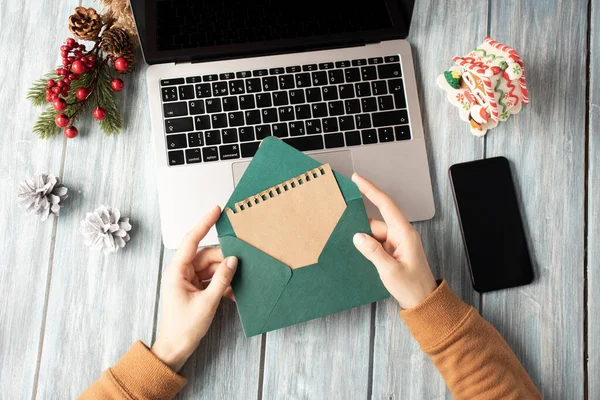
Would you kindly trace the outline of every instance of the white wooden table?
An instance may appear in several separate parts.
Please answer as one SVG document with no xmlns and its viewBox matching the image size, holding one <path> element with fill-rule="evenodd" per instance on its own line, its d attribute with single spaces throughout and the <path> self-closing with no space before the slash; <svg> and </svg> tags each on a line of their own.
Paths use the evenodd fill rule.
<svg viewBox="0 0 600 400">
<path fill-rule="evenodd" d="M 416 6 L 409 40 L 413 46 L 437 212 L 433 220 L 417 224 L 435 276 L 447 278 L 460 297 L 477 308 L 505 337 L 546 399 L 600 399 L 600 386 L 600 218 L 600 0 L 546 1 L 420 1 Z M 121 136 L 104 137 L 90 116 L 79 122 L 80 136 L 73 141 L 58 137 L 42 142 L 30 132 L 40 109 L 34 109 L 25 98 L 28 85 L 60 62 L 59 47 L 68 34 L 67 18 L 80 1 L 3 1 L 0 7 L 0 70 L 3 74 L 0 102 L 3 129 L 0 135 L 1 228 L 0 261 L 0 399 L 73 399 L 139 339 L 151 344 L 156 331 L 161 272 L 174 254 L 162 247 L 152 155 L 144 67 L 140 62 L 136 73 L 126 79 L 126 88 L 120 97 L 127 129 Z M 435 369 L 416 344 L 398 316 L 397 303 L 389 300 L 245 340 L 234 304 L 224 301 L 206 338 L 181 372 L 189 379 L 181 398 L 225 399 L 419 399 L 452 398 Z M 511 161 L 537 277 L 533 285 L 479 296 L 471 287 L 447 174 L 450 164 L 504 154 Z M 482 41 L 486 34 L 517 49 L 525 60 L 531 105 L 482 139 L 473 137 L 435 84 L 435 77 L 450 65 L 452 56 L 464 54 Z M 130 216 L 134 227 L 130 244 L 116 255 L 106 256 L 88 251 L 78 230 L 81 218 L 101 203 L 113 206 Z M 60 218 L 39 223 L 16 206 L 16 184 L 37 171 L 53 171 L 68 184 L 70 196 Z M 99 7 L 98 3 L 84 0 L 82 5 Z"/>
</svg>

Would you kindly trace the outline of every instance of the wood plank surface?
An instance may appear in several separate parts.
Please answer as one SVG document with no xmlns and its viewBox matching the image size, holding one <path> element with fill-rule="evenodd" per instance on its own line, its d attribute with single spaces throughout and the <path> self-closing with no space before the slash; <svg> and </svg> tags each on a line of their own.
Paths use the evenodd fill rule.
<svg viewBox="0 0 600 400">
<path fill-rule="evenodd" d="M 423 121 L 428 148 L 428 154 L 437 215 L 431 220 L 414 224 L 420 233 L 429 262 L 436 278 L 446 278 L 451 287 L 464 301 L 477 307 L 479 300 L 478 294 L 472 290 L 461 236 L 447 174 L 448 169 L 452 164 L 481 158 L 483 154 L 483 140 L 470 134 L 468 124 L 461 120 L 457 109 L 446 100 L 446 95 L 436 84 L 437 76 L 452 65 L 452 56 L 465 54 L 482 41 L 486 34 L 487 2 L 473 2 L 467 6 L 461 1 L 421 1 L 416 3 L 409 38 L 413 51 Z M 424 355 L 399 316 L 399 308 L 396 301 L 390 299 L 377 305 L 373 365 L 373 399 L 415 399 L 452 398 L 445 384 L 429 359 Z"/>
<path fill-rule="evenodd" d="M 187 384 L 178 397 L 182 399 L 194 398 L 201 399 L 255 399 L 257 395 L 259 384 L 261 349 L 261 336 L 245 339 L 235 304 L 228 299 L 223 299 L 218 309 L 212 324 L 206 336 L 202 340 L 199 347 L 179 373 L 188 379 Z M 163 259 L 163 272 L 176 251 L 165 249 Z M 160 325 L 160 306 L 159 308 L 157 325 Z"/>
<path fill-rule="evenodd" d="M 141 61 L 132 75 L 123 77 L 126 85 L 118 100 L 126 125 L 122 134 L 108 137 L 101 132 L 96 121 L 89 116 L 77 123 L 81 134 L 75 139 L 68 141 L 65 165 L 65 179 L 72 189 L 70 211 L 59 224 L 50 287 L 48 309 L 37 394 L 39 399 L 56 398 L 74 398 L 99 376 L 102 371 L 116 362 L 138 338 L 150 344 L 153 326 L 157 277 L 160 266 L 161 243 L 157 196 L 151 142 L 150 124 L 145 75 L 146 65 Z M 90 212 L 102 204 L 117 208 L 132 222 L 131 240 L 125 248 L 117 253 L 105 255 L 85 247 L 78 223 Z M 89 1 L 83 4 L 99 8 L 97 3 Z"/>
<path fill-rule="evenodd" d="M 588 130 L 589 142 L 588 153 L 589 157 L 588 172 L 588 201 L 587 208 L 588 214 L 587 227 L 588 231 L 587 254 L 587 292 L 588 310 L 587 314 L 588 374 L 588 399 L 600 399 L 600 297 L 597 290 L 600 286 L 600 23 L 600 0 L 591 0 L 591 14 L 590 39 L 589 100 L 589 125 Z"/>
<path fill-rule="evenodd" d="M 583 361 L 584 211 L 585 112 L 587 2 L 582 0 L 569 2 L 546 2 L 514 1 L 509 8 L 505 2 L 491 1 L 490 35 L 495 39 L 516 49 L 524 59 L 530 102 L 522 112 L 488 134 L 486 151 L 488 157 L 503 155 L 510 159 L 535 271 L 535 282 L 528 286 L 487 294 L 483 298 L 482 315 L 499 330 L 523 364 L 545 399 L 581 399 L 583 395 Z"/>
<path fill-rule="evenodd" d="M 31 178 L 35 172 L 48 172 L 61 176 L 64 142 L 62 137 L 46 141 L 39 139 L 30 131 L 43 108 L 33 107 L 26 97 L 28 89 L 33 82 L 55 68 L 60 61 L 59 42 L 66 31 L 56 31 L 55 20 L 65 21 L 71 10 L 61 2 L 49 1 L 44 8 L 34 1 L 2 2 L 0 6 L 0 70 L 4 71 L 0 101 L 3 122 L 3 130 L 0 136 L 0 178 L 3 189 L 0 194 L 0 223 L 2 234 L 0 273 L 0 397 L 10 399 L 31 398 L 36 372 L 41 329 L 44 319 L 45 297 L 49 267 L 52 262 L 55 231 L 58 219 L 51 217 L 43 223 L 36 217 L 27 215 L 17 205 L 17 188 L 20 181 Z M 70 199 L 67 199 L 60 220 L 72 210 Z"/>
</svg>

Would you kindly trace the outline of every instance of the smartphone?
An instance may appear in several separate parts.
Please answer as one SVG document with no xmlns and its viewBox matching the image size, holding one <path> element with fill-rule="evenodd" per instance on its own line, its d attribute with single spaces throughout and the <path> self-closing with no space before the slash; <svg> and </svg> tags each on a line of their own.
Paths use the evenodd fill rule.
<svg viewBox="0 0 600 400">
<path fill-rule="evenodd" d="M 522 222 L 508 160 L 504 156 L 451 165 L 449 173 L 455 203 L 466 252 L 473 288 L 479 292 L 486 292 L 528 284 L 533 281 L 533 269 Z"/>
</svg>

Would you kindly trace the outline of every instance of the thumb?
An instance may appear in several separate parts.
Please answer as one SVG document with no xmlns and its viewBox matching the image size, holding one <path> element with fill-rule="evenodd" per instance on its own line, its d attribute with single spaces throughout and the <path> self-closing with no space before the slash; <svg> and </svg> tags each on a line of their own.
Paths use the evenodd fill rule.
<svg viewBox="0 0 600 400">
<path fill-rule="evenodd" d="M 363 233 L 356 233 L 353 238 L 353 242 L 355 246 L 363 256 L 373 263 L 379 272 L 380 273 L 391 270 L 397 262 L 392 256 L 385 251 L 380 243 L 372 237 Z"/>
<path fill-rule="evenodd" d="M 233 256 L 223 260 L 217 268 L 209 284 L 205 290 L 206 294 L 211 297 L 217 302 L 221 299 L 227 289 L 230 285 L 238 265 L 238 259 Z"/>
</svg>

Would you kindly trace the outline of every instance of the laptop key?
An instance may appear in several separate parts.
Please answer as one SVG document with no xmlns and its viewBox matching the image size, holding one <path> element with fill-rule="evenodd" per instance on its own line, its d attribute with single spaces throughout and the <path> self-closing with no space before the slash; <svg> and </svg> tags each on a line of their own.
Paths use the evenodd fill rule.
<svg viewBox="0 0 600 400">
<path fill-rule="evenodd" d="M 185 148 L 187 147 L 187 143 L 186 134 L 174 134 L 172 135 L 168 135 L 166 136 L 167 144 L 167 148 L 170 149 L 178 149 Z"/>
<path fill-rule="evenodd" d="M 256 138 L 257 140 L 261 140 L 269 136 L 271 136 L 271 126 L 269 125 L 261 125 L 256 127 Z"/>
<path fill-rule="evenodd" d="M 285 73 L 285 69 L 281 67 L 282 68 L 273 68 L 269 69 L 269 73 L 272 75 L 276 75 Z"/>
<path fill-rule="evenodd" d="M 254 125 L 262 123 L 261 122 L 261 115 L 260 110 L 249 110 L 245 111 L 245 116 L 246 124 L 250 125 Z"/>
<path fill-rule="evenodd" d="M 289 123 L 289 130 L 290 136 L 300 136 L 305 134 L 305 130 L 304 123 L 301 121 L 295 121 Z"/>
<path fill-rule="evenodd" d="M 289 102 L 288 95 L 286 91 L 281 91 L 279 92 L 274 92 L 272 95 L 273 101 L 273 105 L 278 106 L 284 106 L 289 104 Z"/>
<path fill-rule="evenodd" d="M 323 131 L 324 133 L 328 133 L 335 132 L 339 130 L 338 126 L 338 122 L 337 118 L 324 118 L 322 121 Z"/>
<path fill-rule="evenodd" d="M 250 95 L 243 95 L 239 96 L 239 101 L 240 109 L 244 110 L 256 108 L 255 96 L 252 94 L 248 94 Z"/>
<path fill-rule="evenodd" d="M 213 74 L 209 75 L 204 75 L 202 78 L 204 82 L 213 82 L 218 80 L 218 75 L 216 74 Z"/>
<path fill-rule="evenodd" d="M 349 146 L 353 146 L 360 145 L 361 143 L 361 139 L 360 132 L 358 131 L 348 131 L 350 132 L 345 132 L 345 137 L 346 145 Z"/>
<path fill-rule="evenodd" d="M 202 154 L 204 163 L 205 162 L 218 161 L 219 157 L 218 156 L 218 148 L 215 146 L 211 147 L 206 147 L 202 149 Z"/>
<path fill-rule="evenodd" d="M 200 163 L 202 160 L 201 149 L 199 148 L 195 148 L 193 149 L 189 149 L 185 150 L 186 162 L 187 164 Z"/>
<path fill-rule="evenodd" d="M 368 64 L 379 64 L 383 63 L 383 58 L 381 57 L 377 57 L 373 58 L 369 58 L 368 60 Z"/>
<path fill-rule="evenodd" d="M 338 100 L 338 91 L 337 86 L 330 86 L 322 88 L 323 95 L 323 99 L 326 101 Z"/>
<path fill-rule="evenodd" d="M 212 85 L 214 96 L 225 96 L 229 94 L 228 91 L 228 86 L 227 82 L 214 82 Z"/>
<path fill-rule="evenodd" d="M 220 159 L 223 160 L 235 159 L 240 158 L 240 154 L 239 147 L 236 143 L 231 145 L 225 145 L 219 146 Z"/>
<path fill-rule="evenodd" d="M 268 75 L 268 70 L 266 69 L 260 69 L 258 70 L 254 70 L 253 72 L 253 76 L 256 77 L 260 77 Z"/>
<path fill-rule="evenodd" d="M 328 71 L 328 78 L 329 84 L 339 84 L 344 83 L 344 74 L 343 70 L 330 70 L 332 71 Z"/>
<path fill-rule="evenodd" d="M 362 80 L 365 81 L 376 80 L 377 78 L 377 72 L 376 67 L 372 66 L 367 66 L 369 67 L 363 67 L 361 68 L 361 72 Z"/>
<path fill-rule="evenodd" d="M 272 107 L 272 103 L 271 94 L 269 93 L 258 93 L 260 94 L 256 94 L 256 104 L 258 108 Z"/>
<path fill-rule="evenodd" d="M 179 102 L 175 103 L 167 103 L 163 104 L 163 109 L 164 117 L 173 117 L 184 116 L 188 114 L 187 106 L 186 102 Z"/>
<path fill-rule="evenodd" d="M 294 80 L 294 76 L 292 75 L 284 75 L 279 77 L 279 84 L 281 89 L 292 89 L 295 87 Z"/>
<path fill-rule="evenodd" d="M 238 142 L 238 138 L 237 129 L 235 128 L 230 128 L 226 129 L 223 129 L 221 133 L 222 138 L 222 142 L 225 144 L 232 143 L 236 143 Z"/>
<path fill-rule="evenodd" d="M 335 62 L 335 67 L 338 68 L 343 68 L 350 67 L 351 65 L 350 61 L 339 61 Z"/>
<path fill-rule="evenodd" d="M 370 86 L 368 82 L 361 82 L 355 84 L 356 93 L 357 97 L 360 97 L 371 96 L 371 91 Z"/>
<path fill-rule="evenodd" d="M 300 66 L 289 66 L 287 67 L 286 68 L 286 73 L 294 73 L 302 71 Z"/>
<path fill-rule="evenodd" d="M 398 141 L 403 140 L 407 140 L 411 139 L 410 127 L 407 125 L 403 125 L 405 126 L 399 126 L 395 127 L 395 139 Z"/>
<path fill-rule="evenodd" d="M 245 80 L 246 88 L 246 92 L 249 93 L 253 93 L 260 92 L 262 91 L 260 78 L 250 78 L 252 79 L 247 79 Z"/>
<path fill-rule="evenodd" d="M 168 154 L 168 161 L 170 166 L 180 165 L 184 164 L 184 154 L 183 150 L 176 150 L 174 151 L 169 151 Z"/>
<path fill-rule="evenodd" d="M 185 117 L 181 118 L 173 118 L 165 120 L 165 130 L 167 134 L 174 133 L 189 131 L 193 131 L 193 119 L 190 117 Z"/>
<path fill-rule="evenodd" d="M 393 111 L 389 111 L 374 113 L 372 115 L 373 127 L 379 127 L 406 124 L 408 123 L 408 113 L 404 110 L 397 110 Z"/>
<path fill-rule="evenodd" d="M 266 91 L 274 91 L 279 89 L 278 85 L 278 81 L 277 77 L 271 76 L 267 77 L 262 78 L 263 90 Z"/>
<path fill-rule="evenodd" d="M 394 103 L 393 96 L 389 95 L 385 95 L 387 96 L 381 96 L 377 98 L 379 109 L 381 111 L 389 110 L 393 110 L 394 108 Z"/>
<path fill-rule="evenodd" d="M 189 113 L 192 115 L 203 114 L 205 111 L 205 105 L 204 100 L 197 100 L 191 101 L 188 103 L 189 109 Z"/>
<path fill-rule="evenodd" d="M 322 71 L 318 72 L 313 72 L 311 76 L 312 78 L 312 84 L 315 86 L 322 86 L 328 84 L 328 80 L 327 73 Z"/>
<path fill-rule="evenodd" d="M 309 73 L 300 73 L 295 75 L 295 77 L 296 87 L 300 88 L 307 87 L 311 85 L 311 77 Z"/>
<path fill-rule="evenodd" d="M 391 127 L 388 127 L 384 128 L 379 128 L 378 130 L 379 142 L 384 143 L 382 142 L 387 142 L 394 141 L 394 129 Z"/>
<path fill-rule="evenodd" d="M 322 135 L 313 135 L 311 136 L 306 136 L 298 137 L 283 139 L 284 142 L 290 145 L 300 151 L 320 150 L 324 148 Z"/>
<path fill-rule="evenodd" d="M 290 121 L 295 119 L 294 114 L 294 108 L 290 106 L 286 106 L 288 107 L 281 107 L 278 109 L 279 113 L 279 121 Z"/>
<path fill-rule="evenodd" d="M 313 118 L 317 118 L 324 117 L 328 116 L 327 105 L 326 103 L 315 103 L 317 104 L 312 104 L 311 109 L 312 107 L 312 114 Z"/>
<path fill-rule="evenodd" d="M 162 87 L 163 86 L 167 86 L 183 84 L 184 83 L 184 79 L 182 78 L 173 78 L 169 79 L 162 79 L 160 82 Z"/>
<path fill-rule="evenodd" d="M 319 65 L 319 69 L 324 70 L 330 69 L 334 68 L 334 63 L 332 62 L 327 62 L 325 63 L 320 63 Z"/>
<path fill-rule="evenodd" d="M 371 82 L 372 91 L 373 95 L 383 95 L 387 94 L 387 85 L 386 81 L 374 81 L 376 82 Z"/>
<path fill-rule="evenodd" d="M 277 123 L 272 125 L 272 130 L 273 136 L 281 138 L 283 137 L 287 137 L 288 135 L 288 131 L 287 124 L 285 123 Z"/>
<path fill-rule="evenodd" d="M 229 90 L 230 94 L 244 94 L 245 92 L 245 85 L 243 80 L 234 80 L 230 82 L 229 83 Z"/>
<path fill-rule="evenodd" d="M 355 129 L 354 118 L 351 116 L 342 116 L 338 118 L 339 122 L 339 129 L 342 131 L 349 131 Z"/>
<path fill-rule="evenodd" d="M 163 88 L 161 89 L 163 102 L 177 101 L 178 99 L 178 94 L 177 87 L 166 87 L 168 88 Z"/>
<path fill-rule="evenodd" d="M 220 131 L 218 130 L 208 130 L 210 131 L 205 131 L 205 141 L 206 145 L 214 145 L 221 144 L 221 138 Z"/>
<path fill-rule="evenodd" d="M 343 133 L 335 133 L 331 134 L 328 134 L 324 136 L 325 143 L 325 147 L 329 149 L 330 148 L 334 148 L 343 147 L 344 145 L 344 137 Z"/>
<path fill-rule="evenodd" d="M 306 104 L 302 105 L 299 105 L 295 106 L 295 109 L 296 119 L 300 120 L 307 119 L 311 118 L 311 109 L 310 105 Z"/>
<path fill-rule="evenodd" d="M 378 74 L 380 79 L 384 79 L 397 78 L 402 76 L 401 72 L 401 68 L 399 63 L 395 63 L 393 64 L 388 64 L 378 65 L 377 70 L 378 68 Z"/>
<path fill-rule="evenodd" d="M 385 62 L 387 63 L 394 62 L 398 62 L 400 61 L 400 57 L 397 55 L 393 55 L 389 56 L 386 56 L 385 58 Z"/>
<path fill-rule="evenodd" d="M 261 142 L 252 142 L 250 143 L 242 143 L 240 146 L 241 152 L 241 156 L 244 158 L 253 157 L 256 153 L 259 147 L 260 143 Z"/>
<path fill-rule="evenodd" d="M 389 93 L 393 95 L 397 109 L 402 108 L 406 108 L 406 101 L 404 96 L 403 79 L 393 79 L 388 81 Z"/>
<path fill-rule="evenodd" d="M 309 102 L 318 102 L 322 101 L 321 90 L 322 89 L 316 88 L 307 88 L 306 91 L 306 100 Z"/>
<path fill-rule="evenodd" d="M 303 89 L 296 89 L 289 91 L 289 93 L 290 103 L 293 105 L 297 104 L 301 104 L 306 102 L 304 91 Z"/>
<path fill-rule="evenodd" d="M 206 99 L 206 111 L 209 113 L 221 112 L 222 110 L 222 106 L 221 99 L 219 98 L 214 98 L 210 99 Z"/>
<path fill-rule="evenodd" d="M 377 111 L 378 108 L 376 99 L 372 97 L 367 97 L 369 98 L 365 98 L 361 99 L 362 111 L 365 112 L 370 112 Z"/>
<path fill-rule="evenodd" d="M 277 113 L 277 109 L 275 108 L 267 108 L 261 110 L 263 123 L 270 123 L 277 122 L 278 120 Z"/>
<path fill-rule="evenodd" d="M 181 100 L 185 100 L 192 99 L 195 97 L 194 89 L 193 85 L 187 85 L 185 86 L 179 86 L 179 97 Z"/>
<path fill-rule="evenodd" d="M 187 77 L 186 79 L 186 83 L 200 83 L 202 80 L 201 76 L 194 76 L 192 77 Z"/>
<path fill-rule="evenodd" d="M 195 126 L 195 130 L 199 131 L 203 130 L 210 129 L 211 126 L 210 121 L 210 116 L 208 115 L 204 115 L 200 116 L 196 116 L 194 119 Z"/>
<path fill-rule="evenodd" d="M 317 119 L 313 119 L 315 120 L 310 120 L 306 121 L 306 133 L 309 134 L 320 134 L 322 133 L 322 129 L 321 120 Z"/>
<path fill-rule="evenodd" d="M 239 138 L 240 142 L 244 142 L 253 141 L 255 138 L 254 131 L 254 127 L 246 126 L 248 127 L 243 127 L 239 128 Z"/>
<path fill-rule="evenodd" d="M 339 91 L 340 99 L 346 99 L 355 97 L 354 85 L 352 84 L 346 84 L 342 85 L 339 85 Z"/>
<path fill-rule="evenodd" d="M 222 73 L 219 75 L 219 79 L 222 80 L 228 80 L 236 78 L 234 73 Z"/>
<path fill-rule="evenodd" d="M 360 100 L 356 99 L 351 99 L 353 100 L 347 100 L 344 102 L 346 114 L 356 114 L 361 112 Z"/>
<path fill-rule="evenodd" d="M 345 69 L 345 76 L 346 82 L 357 82 L 361 80 L 361 77 L 359 68 L 347 68 L 349 69 Z"/>
<path fill-rule="evenodd" d="M 361 114 L 355 116 L 356 125 L 357 129 L 362 129 L 371 128 L 372 124 L 371 123 L 371 119 L 369 114 Z"/>
<path fill-rule="evenodd" d="M 228 114 L 229 126 L 232 127 L 236 127 L 244 125 L 244 112 L 240 111 L 236 112 L 231 112 Z"/>
<path fill-rule="evenodd" d="M 361 132 L 362 140 L 363 144 L 370 144 L 377 143 L 377 134 L 375 129 L 366 129 Z"/>
<path fill-rule="evenodd" d="M 205 98 L 210 97 L 212 96 L 211 85 L 208 83 L 201 83 L 203 84 L 199 84 L 195 85 L 196 95 L 197 98 Z"/>
<path fill-rule="evenodd" d="M 227 127 L 227 116 L 224 112 L 219 114 L 215 114 L 211 115 L 211 122 L 212 128 L 216 129 L 217 128 L 222 128 Z"/>
<path fill-rule="evenodd" d="M 316 64 L 307 64 L 309 65 L 304 65 L 302 68 L 303 71 L 314 71 L 318 69 L 318 65 Z"/>
<path fill-rule="evenodd" d="M 238 110 L 238 98 L 234 96 L 230 96 L 232 97 L 227 97 L 223 98 L 222 102 L 223 106 L 223 111 L 234 111 Z"/>
<path fill-rule="evenodd" d="M 334 116 L 343 115 L 344 113 L 344 105 L 343 101 L 334 101 L 328 103 L 328 107 L 329 113 L 330 116 Z"/>
<path fill-rule="evenodd" d="M 189 147 L 199 147 L 203 146 L 203 133 L 201 132 L 191 132 L 193 133 L 188 133 L 188 143 Z"/>
<path fill-rule="evenodd" d="M 250 78 L 252 75 L 251 71 L 241 71 L 236 73 L 236 78 Z"/>
</svg>

